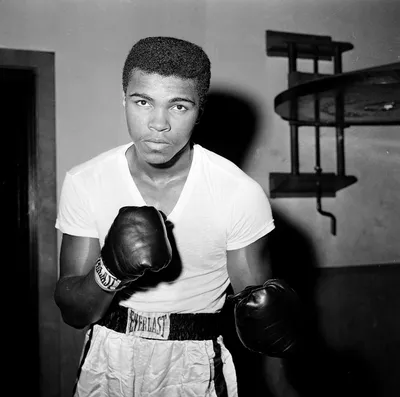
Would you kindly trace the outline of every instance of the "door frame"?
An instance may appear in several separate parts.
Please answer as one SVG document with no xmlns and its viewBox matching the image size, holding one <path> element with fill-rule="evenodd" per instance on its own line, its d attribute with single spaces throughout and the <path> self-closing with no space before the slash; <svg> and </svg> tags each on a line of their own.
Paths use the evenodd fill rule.
<svg viewBox="0 0 400 397">
<path fill-rule="evenodd" d="M 28 203 L 29 211 L 29 228 L 32 263 L 37 265 L 39 343 L 40 365 L 39 371 L 40 377 L 39 382 L 42 397 L 55 397 L 60 395 L 60 318 L 59 311 L 54 301 L 53 296 L 55 285 L 58 278 L 58 268 L 57 233 L 55 227 L 57 201 L 56 192 L 56 140 L 55 117 L 55 52 L 36 51 L 4 48 L 0 48 L 0 67 L 6 67 L 32 70 L 35 75 L 35 117 L 32 137 L 29 137 Z"/>
</svg>

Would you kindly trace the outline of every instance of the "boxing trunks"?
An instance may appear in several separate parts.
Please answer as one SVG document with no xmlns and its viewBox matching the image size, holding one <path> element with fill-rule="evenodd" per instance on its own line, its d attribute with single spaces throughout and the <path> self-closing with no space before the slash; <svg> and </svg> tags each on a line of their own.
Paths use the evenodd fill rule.
<svg viewBox="0 0 400 397">
<path fill-rule="evenodd" d="M 200 313 L 196 314 L 147 313 L 134 311 L 120 306 L 91 327 L 87 332 L 79 370 L 74 392 L 75 397 L 89 396 L 94 397 L 106 396 L 113 397 L 169 397 L 173 396 L 214 397 L 237 397 L 237 386 L 235 369 L 231 355 L 224 345 L 220 330 L 221 326 L 219 314 Z"/>
</svg>

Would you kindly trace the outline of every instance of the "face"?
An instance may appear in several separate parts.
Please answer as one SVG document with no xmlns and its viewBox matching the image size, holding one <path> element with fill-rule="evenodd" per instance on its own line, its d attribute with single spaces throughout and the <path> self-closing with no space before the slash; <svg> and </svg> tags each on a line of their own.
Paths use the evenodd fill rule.
<svg viewBox="0 0 400 397">
<path fill-rule="evenodd" d="M 184 80 L 177 77 L 164 77 L 157 74 L 148 74 L 138 70 L 133 73 L 125 94 L 125 111 L 129 133 L 135 145 L 135 152 L 139 158 L 149 164 L 160 165 L 167 163 L 188 146 L 192 131 L 197 119 L 199 110 L 199 99 L 194 80 Z"/>
</svg>

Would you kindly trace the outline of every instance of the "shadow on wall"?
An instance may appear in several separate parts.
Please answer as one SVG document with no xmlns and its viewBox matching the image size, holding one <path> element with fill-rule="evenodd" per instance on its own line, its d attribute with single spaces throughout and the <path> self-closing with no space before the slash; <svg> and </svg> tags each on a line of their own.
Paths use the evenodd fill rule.
<svg viewBox="0 0 400 397">
<path fill-rule="evenodd" d="M 295 358 L 285 361 L 283 367 L 286 374 L 284 378 L 278 373 L 267 374 L 277 388 L 284 391 L 286 380 L 281 379 L 287 378 L 300 396 L 350 396 L 361 395 L 370 397 L 376 396 L 369 372 L 355 355 L 330 350 L 324 342 L 318 327 L 318 316 L 316 298 L 318 267 L 314 249 L 308 236 L 301 230 L 293 225 L 284 214 L 273 208 L 276 229 L 272 232 L 268 244 L 273 270 L 273 277 L 284 279 L 295 289 L 304 303 L 306 330 L 301 352 Z M 238 94 L 224 91 L 211 91 L 208 97 L 204 113 L 193 134 L 193 141 L 227 158 L 241 168 L 256 133 L 258 124 L 258 116 L 255 105 Z M 270 396 L 265 380 L 267 376 L 262 370 L 261 356 L 247 351 L 241 344 L 234 329 L 233 309 L 228 303 L 224 310 L 227 325 L 224 337 L 225 343 L 232 353 L 237 371 L 240 396 Z M 265 170 L 266 174 L 271 170 Z"/>
<path fill-rule="evenodd" d="M 287 377 L 300 396 L 348 397 L 355 396 L 378 397 L 376 386 L 373 375 L 366 361 L 362 359 L 358 352 L 340 351 L 333 349 L 326 344 L 324 334 L 321 329 L 320 313 L 318 305 L 320 298 L 317 292 L 321 282 L 321 272 L 316 259 L 315 250 L 306 234 L 296 227 L 281 212 L 273 210 L 276 227 L 269 240 L 269 247 L 274 277 L 281 278 L 285 280 L 295 289 L 304 305 L 304 317 L 305 329 L 302 346 L 297 355 L 284 363 Z"/>
<path fill-rule="evenodd" d="M 223 91 L 212 91 L 208 96 L 203 115 L 201 117 L 200 122 L 195 128 L 193 134 L 193 141 L 210 150 L 215 152 L 228 159 L 240 167 L 243 163 L 248 150 L 256 132 L 258 119 L 254 106 L 248 101 L 234 93 Z"/>
</svg>

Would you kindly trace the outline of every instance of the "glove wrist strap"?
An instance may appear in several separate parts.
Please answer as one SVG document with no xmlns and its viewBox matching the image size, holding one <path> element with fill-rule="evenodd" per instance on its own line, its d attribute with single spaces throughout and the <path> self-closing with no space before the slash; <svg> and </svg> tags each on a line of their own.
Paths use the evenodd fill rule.
<svg viewBox="0 0 400 397">
<path fill-rule="evenodd" d="M 119 288 L 118 287 L 122 282 L 112 274 L 107 268 L 104 264 L 101 255 L 97 260 L 94 269 L 95 280 L 99 287 L 108 292 L 115 292 L 120 290 L 124 288 L 123 286 Z"/>
</svg>

